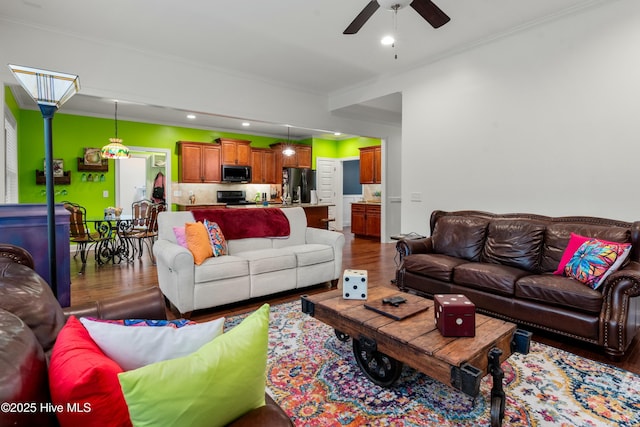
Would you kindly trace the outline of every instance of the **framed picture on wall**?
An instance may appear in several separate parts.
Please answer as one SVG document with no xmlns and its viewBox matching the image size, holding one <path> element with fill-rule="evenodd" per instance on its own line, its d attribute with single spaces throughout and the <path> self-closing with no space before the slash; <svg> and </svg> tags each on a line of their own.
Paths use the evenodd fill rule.
<svg viewBox="0 0 640 427">
<path fill-rule="evenodd" d="M 102 163 L 101 152 L 101 148 L 94 148 L 84 147 L 84 155 L 83 159 L 84 165 L 91 166 L 100 166 Z"/>
<path fill-rule="evenodd" d="M 64 175 L 64 163 L 62 159 L 54 159 L 52 160 L 53 168 L 53 176 L 56 177 L 63 177 Z M 45 174 L 47 169 L 46 160 L 44 160 L 44 168 Z"/>
</svg>

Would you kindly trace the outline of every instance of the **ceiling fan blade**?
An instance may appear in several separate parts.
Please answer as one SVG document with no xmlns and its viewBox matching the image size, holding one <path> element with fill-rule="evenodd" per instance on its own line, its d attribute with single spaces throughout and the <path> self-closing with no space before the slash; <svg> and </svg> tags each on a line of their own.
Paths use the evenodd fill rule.
<svg viewBox="0 0 640 427">
<path fill-rule="evenodd" d="M 417 12 L 434 28 L 438 28 L 450 21 L 450 17 L 449 17 L 437 6 L 429 0 L 415 0 L 409 5 Z"/>
<path fill-rule="evenodd" d="M 344 31 L 343 34 L 356 34 L 360 29 L 370 18 L 377 10 L 380 7 L 376 0 L 371 0 Z"/>
</svg>

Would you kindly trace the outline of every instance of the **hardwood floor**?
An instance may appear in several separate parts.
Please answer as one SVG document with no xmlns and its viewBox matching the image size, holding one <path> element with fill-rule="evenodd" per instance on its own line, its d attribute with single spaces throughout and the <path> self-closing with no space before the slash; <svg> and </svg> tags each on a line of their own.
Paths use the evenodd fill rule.
<svg viewBox="0 0 640 427">
<path fill-rule="evenodd" d="M 152 286 L 157 286 L 156 271 L 150 260 L 145 247 L 145 253 L 141 259 L 129 264 L 107 265 L 98 268 L 90 258 L 84 275 L 79 275 L 81 264 L 79 259 L 71 258 L 71 305 L 113 296 L 125 296 L 129 293 Z M 396 263 L 395 243 L 384 244 L 370 239 L 355 238 L 346 228 L 344 233 L 346 241 L 343 256 L 343 269 L 367 269 L 369 282 L 392 286 L 390 281 L 395 277 Z M 534 331 L 534 340 L 595 360 L 610 364 L 635 373 L 640 374 L 640 334 L 636 339 L 626 358 L 619 362 L 613 362 L 606 358 L 598 349 L 567 338 L 554 336 Z M 300 295 L 327 291 L 327 286 L 320 286 L 300 291 L 214 309 L 193 312 L 192 320 L 204 321 L 240 313 L 255 309 L 265 302 L 276 304 L 288 301 L 298 300 Z M 167 315 L 171 318 L 175 317 L 169 310 Z"/>
</svg>

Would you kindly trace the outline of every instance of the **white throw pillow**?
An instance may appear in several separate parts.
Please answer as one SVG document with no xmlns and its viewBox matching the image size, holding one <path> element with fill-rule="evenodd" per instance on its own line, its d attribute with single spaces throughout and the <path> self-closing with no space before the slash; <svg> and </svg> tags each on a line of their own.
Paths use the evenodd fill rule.
<svg viewBox="0 0 640 427">
<path fill-rule="evenodd" d="M 126 371 L 139 368 L 155 362 L 172 359 L 190 354 L 223 333 L 225 317 L 211 321 L 177 328 L 169 327 L 139 326 L 127 326 L 91 320 L 86 318 L 79 318 L 92 338 L 104 353 Z"/>
</svg>

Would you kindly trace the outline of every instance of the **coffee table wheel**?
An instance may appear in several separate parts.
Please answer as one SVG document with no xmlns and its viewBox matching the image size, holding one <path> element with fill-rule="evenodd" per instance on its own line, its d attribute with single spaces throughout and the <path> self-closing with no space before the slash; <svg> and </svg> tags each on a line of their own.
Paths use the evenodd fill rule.
<svg viewBox="0 0 640 427">
<path fill-rule="evenodd" d="M 334 329 L 335 334 L 339 341 L 344 342 L 345 342 L 349 340 L 350 336 L 336 329 Z"/>
<path fill-rule="evenodd" d="M 401 374 L 403 364 L 395 359 L 376 350 L 371 350 L 366 348 L 367 346 L 362 344 L 359 339 L 353 339 L 353 349 L 354 355 L 358 364 L 361 369 L 370 380 L 379 386 L 386 387 L 390 386 L 398 379 Z"/>
</svg>

